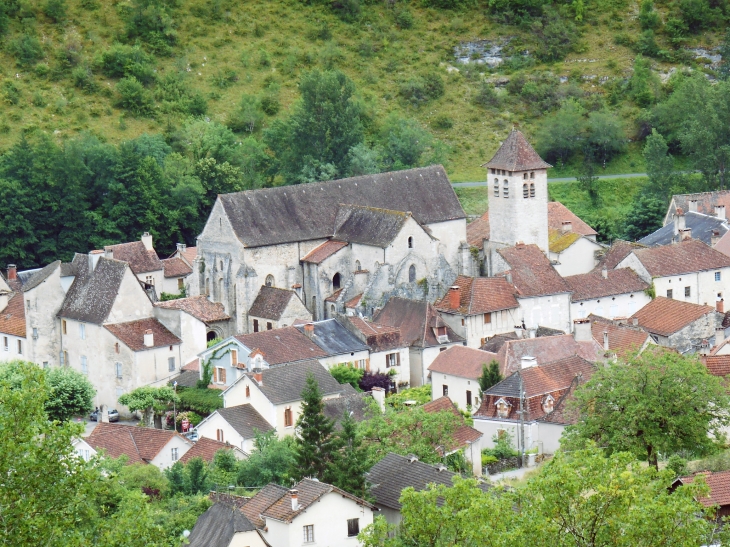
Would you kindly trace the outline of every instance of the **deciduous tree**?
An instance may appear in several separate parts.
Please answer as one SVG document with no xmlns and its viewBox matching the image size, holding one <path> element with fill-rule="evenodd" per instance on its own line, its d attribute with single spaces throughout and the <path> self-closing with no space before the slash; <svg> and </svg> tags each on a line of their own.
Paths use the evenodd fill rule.
<svg viewBox="0 0 730 547">
<path fill-rule="evenodd" d="M 160 416 L 172 405 L 173 401 L 179 402 L 179 398 L 172 388 L 167 386 L 161 387 L 156 387 L 144 386 L 122 395 L 119 399 L 119 403 L 128 407 L 131 412 L 139 411 L 143 411 L 143 423 L 150 427 L 159 425 L 161 429 L 161 420 L 157 423 Z"/>
</svg>

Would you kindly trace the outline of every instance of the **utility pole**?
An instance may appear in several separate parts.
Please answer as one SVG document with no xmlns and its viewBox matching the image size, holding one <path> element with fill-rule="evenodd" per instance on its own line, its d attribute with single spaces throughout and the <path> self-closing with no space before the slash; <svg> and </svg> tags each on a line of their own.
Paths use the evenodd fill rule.
<svg viewBox="0 0 730 547">
<path fill-rule="evenodd" d="M 173 398 L 173 415 L 174 425 L 173 430 L 176 431 L 176 409 L 175 398 Z M 178 384 L 176 380 L 173 385 L 175 396 L 176 394 L 176 389 Z"/>
<path fill-rule="evenodd" d="M 525 467 L 525 444 L 524 421 L 524 391 L 522 373 L 522 363 L 520 363 L 519 378 L 519 393 L 520 397 L 519 402 L 520 408 L 519 412 L 520 416 L 520 433 L 521 463 L 522 467 Z"/>
</svg>

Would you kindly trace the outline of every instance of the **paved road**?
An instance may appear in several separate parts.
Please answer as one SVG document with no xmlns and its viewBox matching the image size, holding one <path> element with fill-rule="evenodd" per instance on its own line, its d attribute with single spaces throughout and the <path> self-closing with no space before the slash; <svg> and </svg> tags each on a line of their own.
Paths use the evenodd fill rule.
<svg viewBox="0 0 730 547">
<path fill-rule="evenodd" d="M 647 173 L 633 173 L 629 174 L 621 174 L 603 175 L 596 177 L 600 179 L 633 178 L 646 177 Z M 476 182 L 466 182 L 452 183 L 452 186 L 457 187 L 478 187 L 487 185 L 487 181 L 480 181 Z M 567 177 L 565 178 L 549 178 L 547 183 L 560 182 L 574 182 L 578 179 L 574 177 Z"/>
</svg>

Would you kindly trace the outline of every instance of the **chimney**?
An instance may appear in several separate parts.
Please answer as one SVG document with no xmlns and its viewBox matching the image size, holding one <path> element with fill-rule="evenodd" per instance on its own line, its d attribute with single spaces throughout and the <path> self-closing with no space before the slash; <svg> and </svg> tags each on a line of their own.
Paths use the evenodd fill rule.
<svg viewBox="0 0 730 547">
<path fill-rule="evenodd" d="M 261 386 L 263 382 L 263 377 L 262 373 L 260 369 L 255 369 L 253 373 L 254 378 L 260 387 Z"/>
<path fill-rule="evenodd" d="M 722 298 L 716 302 L 716 311 L 722 313 L 724 313 L 724 299 Z"/>
<path fill-rule="evenodd" d="M 186 244 L 182 243 L 177 243 L 176 246 L 178 252 L 180 253 L 184 253 L 186 250 Z"/>
<path fill-rule="evenodd" d="M 685 229 L 685 219 L 684 212 L 681 208 L 677 208 L 675 214 L 673 218 L 674 224 L 674 232 L 675 236 Z"/>
<path fill-rule="evenodd" d="M 457 310 L 460 306 L 460 295 L 458 286 L 451 286 L 449 292 L 449 305 L 450 309 Z"/>
<path fill-rule="evenodd" d="M 608 269 L 604 266 L 601 271 L 601 276 L 602 274 L 603 279 L 607 279 L 608 275 L 607 270 Z"/>
<path fill-rule="evenodd" d="M 679 236 L 679 241 L 685 241 L 690 240 L 692 239 L 691 228 L 686 228 L 682 230 L 681 229 Z"/>
<path fill-rule="evenodd" d="M 381 410 L 381 412 L 385 413 L 385 389 L 378 387 L 373 387 L 371 390 L 372 397 L 378 405 Z"/>
<path fill-rule="evenodd" d="M 715 208 L 715 215 L 720 219 L 721 219 L 725 220 L 726 218 L 725 205 L 715 205 L 714 210 Z"/>
<path fill-rule="evenodd" d="M 697 212 L 698 210 L 698 204 L 697 200 L 690 200 L 688 206 L 689 212 Z"/>
<path fill-rule="evenodd" d="M 521 326 L 522 325 L 515 325 L 514 330 L 516 337 L 519 339 L 523 338 L 524 331 L 523 330 Z"/>
<path fill-rule="evenodd" d="M 314 331 L 314 324 L 310 322 L 304 325 L 304 334 L 311 339 L 313 337 Z"/>
<path fill-rule="evenodd" d="M 609 351 L 609 340 L 608 331 L 604 331 L 603 334 L 603 347 L 604 351 Z"/>
<path fill-rule="evenodd" d="M 290 489 L 291 503 L 292 511 L 296 511 L 299 509 L 298 498 L 298 490 L 294 489 L 292 489 L 291 491 Z"/>
<path fill-rule="evenodd" d="M 529 356 L 523 356 L 521 359 L 521 369 L 526 369 L 531 368 L 537 366 L 537 361 L 535 357 Z"/>
<path fill-rule="evenodd" d="M 91 250 L 88 256 L 89 262 L 89 271 L 93 271 L 96 267 L 101 256 L 105 254 L 105 252 L 101 250 Z"/>
<path fill-rule="evenodd" d="M 508 271 L 505 277 L 507 281 L 511 286 L 513 282 L 512 279 L 512 273 Z"/>
<path fill-rule="evenodd" d="M 715 346 L 718 346 L 723 343 L 723 342 L 725 338 L 725 332 L 724 328 L 722 326 L 715 328 Z"/>
<path fill-rule="evenodd" d="M 149 251 L 155 250 L 153 248 L 153 239 L 149 232 L 144 232 L 142 235 L 141 240 L 144 245 L 146 250 Z"/>
<path fill-rule="evenodd" d="M 105 247 L 104 250 L 104 257 L 109 259 L 113 259 L 113 251 L 112 247 Z"/>
<path fill-rule="evenodd" d="M 592 340 L 591 324 L 589 319 L 578 319 L 574 321 L 574 331 L 573 331 L 575 342 L 587 342 Z"/>
<path fill-rule="evenodd" d="M 537 329 L 535 328 L 530 328 L 529 330 L 528 328 L 529 338 L 535 339 L 536 337 L 536 333 Z"/>
<path fill-rule="evenodd" d="M 154 338 L 153 331 L 149 329 L 147 329 L 144 333 L 144 342 L 143 342 L 145 347 L 153 347 L 154 343 Z"/>
<path fill-rule="evenodd" d="M 562 233 L 565 233 L 572 232 L 572 222 L 570 221 L 563 221 L 562 224 Z"/>
<path fill-rule="evenodd" d="M 7 267 L 7 279 L 9 280 L 13 280 L 17 279 L 17 266 L 14 264 L 8 264 Z"/>
<path fill-rule="evenodd" d="M 711 246 L 714 247 L 716 246 L 720 239 L 720 234 L 719 230 L 713 230 L 711 236 Z"/>
<path fill-rule="evenodd" d="M 638 318 L 632 318 L 631 320 L 631 324 L 636 327 L 639 325 Z"/>
</svg>

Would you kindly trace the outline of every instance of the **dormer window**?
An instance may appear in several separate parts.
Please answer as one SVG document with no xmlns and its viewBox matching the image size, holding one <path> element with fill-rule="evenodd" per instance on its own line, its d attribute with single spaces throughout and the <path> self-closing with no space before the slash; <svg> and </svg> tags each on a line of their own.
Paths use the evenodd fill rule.
<svg viewBox="0 0 730 547">
<path fill-rule="evenodd" d="M 509 414 L 511 408 L 511 404 L 503 398 L 500 398 L 495 404 L 498 418 L 507 418 Z"/>
<path fill-rule="evenodd" d="M 545 413 L 545 414 L 549 414 L 553 412 L 555 400 L 554 400 L 553 396 L 548 394 L 544 399 L 542 403 L 542 408 Z"/>
</svg>

